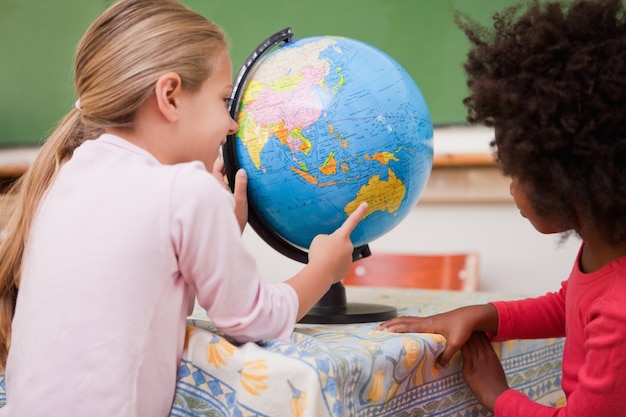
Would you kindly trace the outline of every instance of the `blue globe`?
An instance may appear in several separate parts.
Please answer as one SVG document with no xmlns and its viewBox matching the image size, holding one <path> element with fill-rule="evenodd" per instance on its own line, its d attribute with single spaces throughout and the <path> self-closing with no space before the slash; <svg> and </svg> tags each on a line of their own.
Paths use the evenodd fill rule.
<svg viewBox="0 0 626 417">
<path fill-rule="evenodd" d="M 391 230 L 401 222 L 415 205 L 427 182 L 432 167 L 433 149 L 433 128 L 428 108 L 418 87 L 406 71 L 388 55 L 376 48 L 363 42 L 343 37 L 320 36 L 289 41 L 261 57 L 245 79 L 236 113 L 239 129 L 232 139 L 238 166 L 246 169 L 249 178 L 248 195 L 250 207 L 262 224 L 290 245 L 306 250 L 316 234 L 333 232 L 362 201 L 368 202 L 369 207 L 365 217 L 350 236 L 355 246 L 366 245 Z"/>
</svg>

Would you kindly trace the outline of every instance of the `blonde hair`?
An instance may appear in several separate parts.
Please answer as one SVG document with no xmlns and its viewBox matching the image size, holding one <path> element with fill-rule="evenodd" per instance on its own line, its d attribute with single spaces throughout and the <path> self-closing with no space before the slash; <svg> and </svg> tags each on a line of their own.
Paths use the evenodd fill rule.
<svg viewBox="0 0 626 417">
<path fill-rule="evenodd" d="M 66 115 L 39 151 L 36 160 L 11 191 L 17 194 L 17 201 L 0 246 L 0 367 L 4 369 L 10 344 L 12 319 L 14 314 L 20 280 L 22 259 L 32 219 L 42 197 L 53 180 L 61 165 L 71 157 L 74 149 L 87 140 L 97 138 L 106 128 L 122 128 L 132 130 L 135 113 L 142 103 L 153 93 L 155 83 L 162 74 L 172 71 L 181 75 L 183 89 L 197 91 L 214 70 L 217 58 L 228 46 L 223 32 L 215 25 L 175 0 L 120 0 L 111 6 L 87 29 L 78 46 L 75 59 L 75 86 L 79 99 L 76 106 Z"/>
</svg>

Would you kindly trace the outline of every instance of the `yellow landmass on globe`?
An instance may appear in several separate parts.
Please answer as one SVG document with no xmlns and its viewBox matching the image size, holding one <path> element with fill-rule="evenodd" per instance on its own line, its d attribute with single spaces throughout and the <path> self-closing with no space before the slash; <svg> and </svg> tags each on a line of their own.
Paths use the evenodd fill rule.
<svg viewBox="0 0 626 417">
<path fill-rule="evenodd" d="M 246 105 L 250 105 L 257 99 L 261 92 L 265 88 L 265 84 L 260 82 L 256 80 L 251 80 L 247 86 L 246 89 L 245 101 Z"/>
<path fill-rule="evenodd" d="M 386 151 L 384 152 L 377 152 L 373 154 L 373 156 L 368 155 L 364 155 L 365 159 L 378 161 L 380 163 L 384 165 L 387 165 L 391 160 L 398 161 L 399 159 L 391 152 Z"/>
<path fill-rule="evenodd" d="M 296 73 L 296 75 L 290 76 L 283 76 L 279 78 L 268 83 L 268 87 L 275 92 L 281 93 L 282 92 L 287 92 L 297 88 L 300 83 L 304 80 L 304 75 L 301 73 Z"/>
<path fill-rule="evenodd" d="M 388 169 L 388 181 L 381 180 L 380 175 L 372 176 L 366 185 L 362 186 L 358 192 L 356 198 L 345 206 L 344 210 L 347 215 L 351 214 L 362 202 L 368 202 L 368 208 L 364 216 L 364 218 L 376 211 L 386 211 L 392 214 L 396 213 L 405 197 L 406 187 L 403 182 L 399 179 L 391 169 Z"/>
<path fill-rule="evenodd" d="M 252 117 L 248 117 L 247 112 L 242 112 L 239 119 L 241 120 L 239 127 L 239 129 L 242 133 L 240 136 L 243 144 L 247 150 L 253 163 L 258 170 L 260 167 L 261 161 L 260 154 L 265 146 L 271 134 L 271 130 L 265 127 L 263 127 L 257 124 Z"/>
</svg>

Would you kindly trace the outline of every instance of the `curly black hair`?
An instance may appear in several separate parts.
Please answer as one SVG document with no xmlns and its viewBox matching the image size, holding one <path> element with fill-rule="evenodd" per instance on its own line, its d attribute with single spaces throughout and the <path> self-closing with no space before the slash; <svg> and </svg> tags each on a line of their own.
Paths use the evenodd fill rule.
<svg viewBox="0 0 626 417">
<path fill-rule="evenodd" d="M 582 222 L 596 228 L 604 239 L 614 244 L 626 242 L 626 22 L 622 0 L 581 0 L 570 3 L 533 1 L 510 7 L 493 16 L 494 27 L 490 30 L 457 11 L 455 22 L 467 34 L 471 47 L 464 68 L 468 77 L 469 96 L 463 100 L 468 110 L 467 121 L 495 127 L 496 154 L 505 175 L 515 176 L 532 190 L 529 200 L 539 215 L 549 216 L 578 231 Z"/>
</svg>

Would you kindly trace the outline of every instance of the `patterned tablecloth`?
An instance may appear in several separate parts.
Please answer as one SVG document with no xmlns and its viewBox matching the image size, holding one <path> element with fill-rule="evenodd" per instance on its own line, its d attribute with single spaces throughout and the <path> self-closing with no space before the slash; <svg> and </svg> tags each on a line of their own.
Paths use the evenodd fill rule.
<svg viewBox="0 0 626 417">
<path fill-rule="evenodd" d="M 205 321 L 202 310 L 197 309 L 190 318 L 184 355 L 179 368 L 177 387 L 171 416 L 253 416 L 288 417 L 450 416 L 479 416 L 491 415 L 476 402 L 460 374 L 461 360 L 458 354 L 446 368 L 435 367 L 435 359 L 445 346 L 445 338 L 434 334 L 396 334 L 374 330 L 378 323 L 338 325 L 298 324 L 290 344 L 272 340 L 261 344 L 249 343 L 237 346 L 218 333 L 209 321 Z M 565 398 L 560 388 L 563 339 L 547 339 L 503 342 L 493 344 L 505 368 L 510 385 L 542 404 L 562 405 Z M 427 315 L 464 305 L 519 297 L 510 295 L 480 292 L 472 293 L 442 291 L 347 287 L 348 300 L 352 302 L 396 305 L 399 315 Z M 4 377 L 0 375 L 0 404 L 4 403 Z"/>
</svg>

